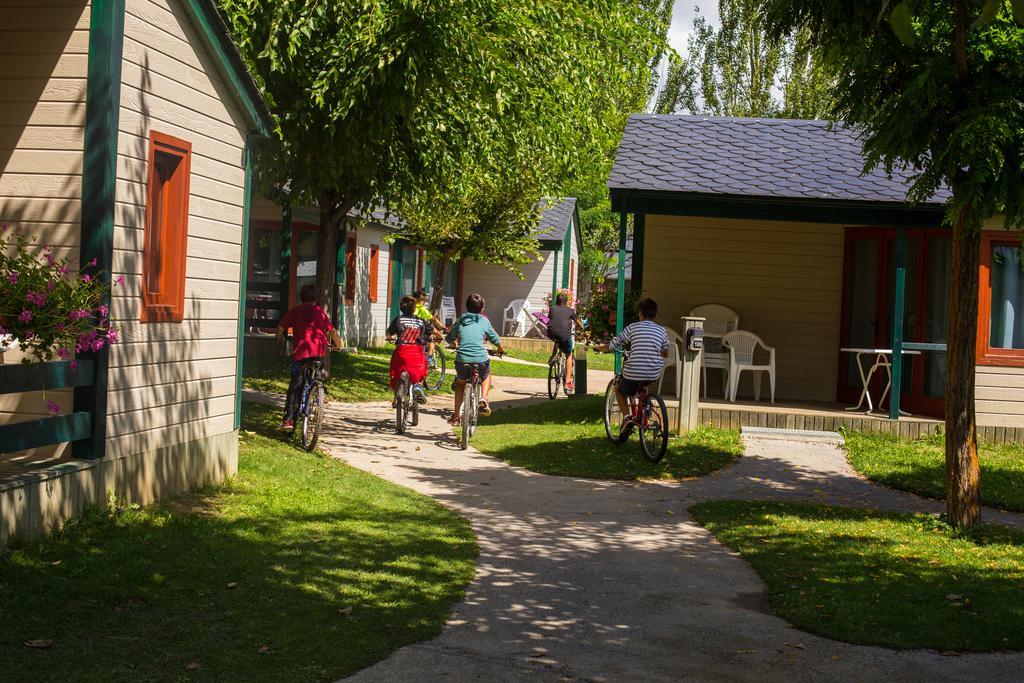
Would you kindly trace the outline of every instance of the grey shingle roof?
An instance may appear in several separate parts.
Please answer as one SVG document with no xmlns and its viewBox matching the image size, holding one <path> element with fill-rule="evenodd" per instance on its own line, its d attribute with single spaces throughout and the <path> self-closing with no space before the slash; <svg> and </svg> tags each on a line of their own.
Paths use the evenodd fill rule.
<svg viewBox="0 0 1024 683">
<path fill-rule="evenodd" d="M 686 193 L 718 194 L 785 199 L 814 199 L 905 203 L 909 174 L 895 173 L 890 179 L 881 168 L 862 176 L 863 162 L 860 144 L 853 129 L 837 126 L 832 130 L 825 121 L 636 114 L 629 117 L 608 184 L 612 191 L 662 191 Z M 932 200 L 939 204 L 949 196 L 941 190 Z"/>
<path fill-rule="evenodd" d="M 566 197 L 559 200 L 543 212 L 539 218 L 537 240 L 545 240 L 558 241 L 563 240 L 573 217 L 577 201 L 575 197 Z"/>
</svg>

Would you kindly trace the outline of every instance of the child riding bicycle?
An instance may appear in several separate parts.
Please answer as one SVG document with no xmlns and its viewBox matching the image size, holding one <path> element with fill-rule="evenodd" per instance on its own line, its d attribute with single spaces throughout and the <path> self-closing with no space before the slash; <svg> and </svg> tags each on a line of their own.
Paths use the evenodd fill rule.
<svg viewBox="0 0 1024 683">
<path fill-rule="evenodd" d="M 427 306 L 428 296 L 425 290 L 418 289 L 412 294 L 416 301 L 414 315 L 426 321 L 430 327 L 439 331 L 444 331 L 445 326 L 441 320 L 434 316 Z M 434 353 L 434 342 L 432 334 L 428 334 L 428 338 L 426 352 L 428 356 Z"/>
<path fill-rule="evenodd" d="M 393 319 L 386 331 L 387 340 L 395 340 L 396 347 L 392 355 L 390 365 L 390 386 L 393 391 L 397 388 L 402 372 L 408 372 L 410 380 L 413 384 L 417 402 L 423 404 L 427 398 L 420 386 L 427 374 L 427 362 L 424 348 L 429 339 L 430 328 L 426 321 L 415 315 L 416 299 L 407 295 L 401 299 L 399 307 L 402 314 Z"/>
<path fill-rule="evenodd" d="M 563 292 L 558 292 L 549 311 L 549 320 L 547 326 L 547 337 L 554 342 L 551 355 L 552 360 L 560 350 L 566 357 L 565 387 L 569 392 L 574 389 L 574 362 L 573 351 L 574 347 L 573 330 L 578 324 L 576 311 L 568 306 L 568 296 Z"/>
<path fill-rule="evenodd" d="M 303 386 L 304 368 L 309 364 L 318 362 L 322 364 L 328 348 L 328 341 L 334 350 L 341 350 L 341 337 L 317 302 L 317 293 L 314 285 L 306 284 L 300 291 L 300 304 L 286 312 L 279 321 L 275 337 L 280 341 L 284 339 L 289 327 L 292 331 L 293 347 L 290 379 L 281 430 L 290 431 L 294 429 L 295 414 L 300 405 Z"/>
<path fill-rule="evenodd" d="M 601 351 L 628 350 L 629 354 L 622 367 L 619 381 L 616 387 L 616 399 L 623 417 L 622 432 L 627 435 L 632 426 L 632 421 L 626 397 L 635 396 L 641 387 L 658 380 L 664 370 L 664 359 L 668 357 L 669 347 L 668 335 L 663 327 L 654 322 L 658 309 L 657 303 L 651 298 L 644 298 L 638 304 L 638 313 L 639 321 L 626 326 L 621 333 L 605 344 L 594 345 L 595 350 Z"/>
<path fill-rule="evenodd" d="M 480 414 L 486 416 L 490 414 L 488 398 L 491 383 L 489 357 L 484 345 L 485 339 L 495 345 L 499 355 L 503 355 L 504 351 L 499 338 L 488 319 L 483 314 L 486 302 L 479 294 L 473 293 L 466 299 L 466 311 L 453 325 L 445 339 L 450 343 L 455 343 L 457 347 L 455 363 L 456 374 L 454 406 L 454 415 L 448 420 L 451 425 L 459 424 L 463 398 L 466 384 L 473 377 L 472 366 L 476 364 L 478 374 L 482 382 L 480 408 Z"/>
</svg>

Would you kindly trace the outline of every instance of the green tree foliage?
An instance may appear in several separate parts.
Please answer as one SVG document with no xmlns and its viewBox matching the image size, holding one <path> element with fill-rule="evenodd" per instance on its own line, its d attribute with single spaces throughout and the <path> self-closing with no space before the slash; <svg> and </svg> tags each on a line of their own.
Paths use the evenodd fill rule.
<svg viewBox="0 0 1024 683">
<path fill-rule="evenodd" d="M 715 116 L 820 118 L 827 107 L 827 95 L 832 79 L 808 41 L 807 31 L 798 31 L 779 37 L 770 36 L 765 31 L 760 0 L 719 0 L 720 27 L 712 26 L 703 16 L 697 15 L 685 56 L 673 55 L 655 105 L 656 113 L 689 113 Z"/>
<path fill-rule="evenodd" d="M 447 261 L 467 257 L 512 268 L 527 261 L 540 247 L 533 235 L 543 197 L 578 195 L 584 215 L 584 242 L 591 245 L 590 218 L 595 208 L 607 216 L 607 191 L 604 185 L 628 113 L 642 110 L 651 93 L 652 76 L 664 50 L 671 0 L 592 0 L 588 2 L 551 3 L 548 10 L 523 1 L 516 18 L 530 27 L 527 35 L 519 28 L 509 30 L 511 49 L 501 67 L 511 74 L 503 88 L 510 95 L 498 118 L 475 123 L 486 126 L 486 144 L 476 146 L 476 153 L 455 157 L 438 172 L 409 187 L 396 188 L 389 199 L 406 222 L 402 237 L 428 249 L 442 264 L 434 272 L 433 303 L 440 303 Z"/>
<path fill-rule="evenodd" d="M 915 174 L 908 198 L 916 202 L 928 200 L 943 186 L 952 190 L 946 219 L 953 229 L 945 398 L 947 501 L 950 522 L 966 528 L 979 520 L 979 476 L 975 414 L 975 355 L 978 303 L 980 230 L 984 220 L 1002 214 L 1008 227 L 1024 224 L 1024 0 L 908 0 L 895 4 L 887 0 L 763 0 L 769 34 L 780 37 L 807 30 L 809 45 L 822 52 L 836 80 L 829 116 L 861 129 L 867 168 L 908 166 Z"/>
</svg>

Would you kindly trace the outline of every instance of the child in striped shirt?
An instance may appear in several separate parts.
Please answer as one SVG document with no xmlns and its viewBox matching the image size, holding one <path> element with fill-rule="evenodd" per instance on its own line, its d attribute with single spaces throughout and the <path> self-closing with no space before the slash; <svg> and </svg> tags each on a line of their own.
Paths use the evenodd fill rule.
<svg viewBox="0 0 1024 683">
<path fill-rule="evenodd" d="M 599 351 L 627 350 L 628 354 L 623 364 L 619 383 L 616 388 L 616 398 L 623 417 L 622 429 L 625 433 L 632 428 L 627 401 L 627 397 L 636 395 L 640 388 L 659 379 L 664 369 L 664 363 L 669 351 L 669 340 L 665 328 L 654 322 L 658 309 L 657 303 L 652 298 L 643 298 L 638 305 L 638 313 L 639 321 L 626 326 L 621 333 L 607 343 L 594 346 Z"/>
</svg>

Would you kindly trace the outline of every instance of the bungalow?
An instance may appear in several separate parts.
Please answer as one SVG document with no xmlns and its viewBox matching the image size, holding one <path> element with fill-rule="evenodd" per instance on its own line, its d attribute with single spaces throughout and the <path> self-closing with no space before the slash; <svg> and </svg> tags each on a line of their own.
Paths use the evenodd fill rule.
<svg viewBox="0 0 1024 683">
<path fill-rule="evenodd" d="M 420 288 L 430 291 L 437 263 L 428 257 L 426 250 L 392 234 L 401 232 L 401 219 L 379 210 L 363 215 L 353 211 L 350 219 L 360 221 L 356 230 L 347 230 L 339 243 L 338 278 L 332 316 L 348 346 L 381 345 L 388 322 L 397 315 L 400 298 Z M 285 207 L 262 198 L 256 200 L 250 221 L 246 329 L 253 336 L 266 336 L 274 328 L 282 310 L 297 304 L 297 291 L 302 285 L 316 281 L 316 247 L 319 220 L 315 209 Z M 539 219 L 538 236 L 541 247 L 536 259 L 522 266 L 523 280 L 508 269 L 468 260 L 449 264 L 446 270 L 445 294 L 456 299 L 456 313 L 462 310 L 464 295 L 472 291 L 485 296 L 492 321 L 500 321 L 503 309 L 516 299 L 528 299 L 536 311 L 545 309 L 544 297 L 561 287 L 576 292 L 580 237 L 579 220 L 575 198 L 565 198 L 546 210 Z"/>
<path fill-rule="evenodd" d="M 23 366 L 17 350 L 5 352 L 0 369 L 0 544 L 11 534 L 31 534 L 56 526 L 88 504 L 102 504 L 108 494 L 142 503 L 231 475 L 236 470 L 240 416 L 240 269 L 244 269 L 249 203 L 251 137 L 269 132 L 270 116 L 230 39 L 213 0 L 61 0 L 41 8 L 30 2 L 3 2 L 0 15 L 0 219 L 81 264 L 94 260 L 107 277 L 126 281 L 110 293 L 109 310 L 122 339 L 111 348 L 78 357 L 78 370 L 68 373 L 68 362 Z M 63 406 L 63 414 L 46 417 L 40 387 Z"/>
<path fill-rule="evenodd" d="M 776 397 L 792 405 L 831 407 L 836 403 L 857 404 L 862 388 L 855 348 L 896 348 L 904 369 L 893 378 L 894 397 L 887 409 L 891 420 L 899 420 L 901 407 L 918 418 L 943 415 L 950 231 L 943 224 L 945 193 L 919 206 L 906 203 L 907 175 L 877 171 L 864 175 L 860 144 L 854 131 L 820 121 L 633 115 L 628 121 L 609 181 L 613 210 L 621 213 L 621 239 L 625 241 L 626 215 L 634 215 L 632 286 L 659 301 L 662 321 L 674 327 L 697 305 L 720 304 L 737 312 L 741 329 L 752 331 L 776 349 Z M 1024 304 L 1020 235 L 1002 231 L 994 220 L 983 233 L 976 399 L 977 420 L 985 439 L 1010 440 L 1024 438 L 1024 337 L 1018 312 Z M 742 377 L 738 394 L 749 397 L 753 391 L 749 372 Z M 849 424 L 837 405 L 825 425 Z M 916 434 L 922 429 L 920 419 L 910 418 Z M 902 310 L 902 335 L 894 323 Z"/>
</svg>

